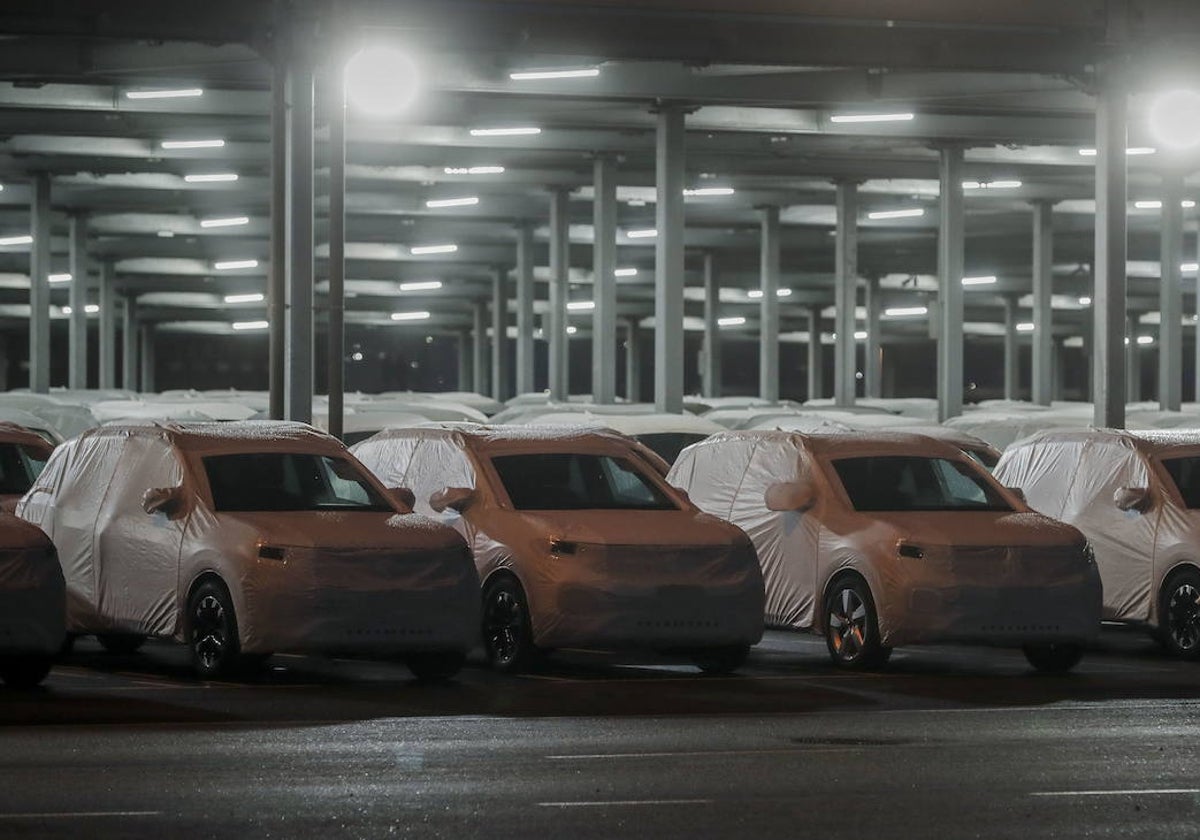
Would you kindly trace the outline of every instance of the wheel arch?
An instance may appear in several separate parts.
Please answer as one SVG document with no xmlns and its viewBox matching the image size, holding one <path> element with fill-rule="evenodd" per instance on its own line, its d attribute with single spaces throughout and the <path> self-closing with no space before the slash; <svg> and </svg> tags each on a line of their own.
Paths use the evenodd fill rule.
<svg viewBox="0 0 1200 840">
<path fill-rule="evenodd" d="M 855 566 L 845 566 L 838 569 L 831 574 L 822 588 L 820 594 L 820 598 L 815 606 L 817 619 L 813 623 L 813 631 L 820 636 L 826 635 L 823 616 L 826 602 L 834 586 L 846 579 L 856 579 L 862 582 L 867 588 L 878 615 L 878 601 L 875 590 L 871 585 L 870 581 L 863 571 Z"/>
</svg>

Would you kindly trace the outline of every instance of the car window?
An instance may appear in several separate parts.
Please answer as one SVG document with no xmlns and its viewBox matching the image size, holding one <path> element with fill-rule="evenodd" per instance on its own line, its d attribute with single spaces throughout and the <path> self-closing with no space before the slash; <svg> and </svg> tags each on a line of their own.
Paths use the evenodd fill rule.
<svg viewBox="0 0 1200 840">
<path fill-rule="evenodd" d="M 1166 458 L 1162 460 L 1162 464 L 1174 483 L 1188 509 L 1200 509 L 1200 457 L 1183 457 L 1179 458 Z"/>
<path fill-rule="evenodd" d="M 859 511 L 931 511 L 976 510 L 1007 511 L 1013 510 L 1000 493 L 968 464 L 953 460 L 915 456 L 876 456 L 835 459 L 833 465 L 855 509 Z"/>
<path fill-rule="evenodd" d="M 392 507 L 370 484 L 353 463 L 344 459 L 308 453 L 241 453 L 202 458 L 216 511 L 290 511 L 343 510 L 392 511 Z"/>
<path fill-rule="evenodd" d="M 0 495 L 24 494 L 30 487 L 45 463 L 37 460 L 35 469 L 30 456 L 23 447 L 16 444 L 0 444 Z"/>
<path fill-rule="evenodd" d="M 519 510 L 583 510 L 588 509 L 673 510 L 678 508 L 631 460 L 602 455 L 565 453 L 540 453 L 533 454 L 494 456 L 492 463 L 514 507 Z"/>
</svg>

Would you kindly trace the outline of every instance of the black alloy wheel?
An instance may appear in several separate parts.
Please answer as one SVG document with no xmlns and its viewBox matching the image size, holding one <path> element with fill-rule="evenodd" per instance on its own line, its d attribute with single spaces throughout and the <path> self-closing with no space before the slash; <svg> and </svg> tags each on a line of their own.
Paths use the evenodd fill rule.
<svg viewBox="0 0 1200 840">
<path fill-rule="evenodd" d="M 189 600 L 188 617 L 188 640 L 195 672 L 202 679 L 211 679 L 232 674 L 238 661 L 239 645 L 237 626 L 231 599 L 224 586 L 214 581 L 205 581 L 193 594 Z"/>
<path fill-rule="evenodd" d="M 483 595 L 482 633 L 484 646 L 490 662 L 495 670 L 507 673 L 517 673 L 531 668 L 539 652 L 533 643 L 531 627 L 525 595 L 519 583 L 505 576 L 489 585 Z"/>
<path fill-rule="evenodd" d="M 1173 574 L 1163 586 L 1160 614 L 1160 631 L 1164 646 L 1173 656 L 1184 659 L 1200 659 L 1200 574 L 1188 568 Z"/>
<path fill-rule="evenodd" d="M 848 576 L 842 578 L 831 587 L 825 600 L 824 627 L 827 649 L 835 665 L 849 670 L 865 670 L 883 666 L 891 655 L 891 648 L 881 645 L 875 605 L 867 584 L 859 577 Z"/>
</svg>

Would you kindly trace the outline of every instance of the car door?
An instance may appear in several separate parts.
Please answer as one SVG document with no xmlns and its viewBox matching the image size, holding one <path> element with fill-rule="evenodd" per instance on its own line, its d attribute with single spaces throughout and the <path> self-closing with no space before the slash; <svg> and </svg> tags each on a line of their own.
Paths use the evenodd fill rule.
<svg viewBox="0 0 1200 840">
<path fill-rule="evenodd" d="M 186 515 L 171 516 L 161 511 L 149 515 L 142 509 L 142 497 L 148 489 L 181 486 L 183 478 L 182 464 L 174 450 L 164 439 L 135 435 L 125 439 L 120 455 L 120 468 L 113 477 L 96 521 L 97 588 L 100 611 L 113 628 L 125 632 L 147 634 L 171 634 L 176 626 L 179 577 L 179 559 Z"/>
</svg>

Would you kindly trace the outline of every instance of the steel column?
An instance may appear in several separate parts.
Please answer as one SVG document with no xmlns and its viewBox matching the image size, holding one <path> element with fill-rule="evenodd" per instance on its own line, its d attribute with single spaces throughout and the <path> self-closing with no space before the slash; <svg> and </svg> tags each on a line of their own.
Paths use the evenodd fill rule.
<svg viewBox="0 0 1200 840">
<path fill-rule="evenodd" d="M 457 391 L 470 391 L 473 384 L 471 366 L 472 355 L 469 347 L 470 339 L 470 332 L 465 330 L 458 333 L 458 350 Z"/>
<path fill-rule="evenodd" d="M 31 307 L 29 373 L 30 390 L 35 393 L 48 393 L 50 385 L 50 296 L 49 285 L 51 233 L 50 180 L 46 173 L 35 173 L 32 184 L 31 223 L 30 233 L 33 237 L 30 254 L 30 301 Z"/>
<path fill-rule="evenodd" d="M 1053 202 L 1036 202 L 1033 206 L 1033 259 L 1032 263 L 1033 313 L 1031 399 L 1035 404 L 1048 405 L 1052 402 L 1052 363 L 1053 331 L 1051 298 L 1052 293 L 1053 249 Z"/>
<path fill-rule="evenodd" d="M 88 298 L 87 219 L 82 214 L 74 213 L 69 218 L 69 271 L 72 277 L 69 292 L 69 304 L 71 309 L 68 326 L 68 387 L 72 389 L 86 389 L 88 368 L 88 336 L 86 307 Z"/>
<path fill-rule="evenodd" d="M 1137 402 L 1141 400 L 1142 382 L 1140 359 L 1139 354 L 1140 346 L 1137 341 L 1138 319 L 1136 314 L 1130 313 L 1127 319 L 1125 352 L 1126 366 L 1126 390 L 1128 402 Z"/>
<path fill-rule="evenodd" d="M 1182 403 L 1183 356 L 1182 343 L 1183 304 L 1182 299 L 1183 220 L 1181 204 L 1183 197 L 1183 178 L 1178 172 L 1167 172 L 1163 178 L 1160 248 L 1161 253 L 1158 399 L 1161 411 L 1179 411 Z"/>
<path fill-rule="evenodd" d="M 487 303 L 483 300 L 476 300 L 473 305 L 473 356 L 472 360 L 473 382 L 473 391 L 478 394 L 483 395 L 488 392 L 488 384 L 487 379 L 488 373 L 487 350 L 488 339 L 487 332 Z"/>
<path fill-rule="evenodd" d="M 329 273 L 327 343 L 327 390 L 328 394 L 327 427 L 330 434 L 340 439 L 343 435 L 344 421 L 344 369 L 345 347 L 344 309 L 346 218 L 345 208 L 346 178 L 346 96 L 343 66 L 340 61 L 339 50 L 334 50 L 335 58 L 327 69 L 329 141 Z"/>
<path fill-rule="evenodd" d="M 938 245 L 939 300 L 938 315 L 938 402 L 939 420 L 943 421 L 961 414 L 963 402 L 963 358 L 964 348 L 963 317 L 964 301 L 962 287 L 965 231 L 962 187 L 963 151 L 956 146 L 941 149 L 939 165 L 939 222 Z"/>
<path fill-rule="evenodd" d="M 550 213 L 550 271 L 548 325 L 546 332 L 549 349 L 549 387 L 551 400 L 567 401 L 569 393 L 569 354 L 567 309 L 569 269 L 569 192 L 564 189 L 556 189 L 551 192 Z"/>
<path fill-rule="evenodd" d="M 99 315 L 98 320 L 98 388 L 103 389 L 112 389 L 116 387 L 116 351 L 117 337 L 116 333 L 117 307 L 112 262 L 102 262 L 100 266 L 98 290 Z"/>
<path fill-rule="evenodd" d="M 533 232 L 529 225 L 522 225 L 517 229 L 516 324 L 517 331 L 516 344 L 516 394 L 531 393 L 535 390 L 534 366 L 534 334 L 535 330 L 533 306 L 534 297 Z"/>
<path fill-rule="evenodd" d="M 491 372 L 491 395 L 494 400 L 502 401 L 507 398 L 509 389 L 508 374 L 507 339 L 508 277 L 507 268 L 496 266 L 493 278 L 492 313 Z"/>
<path fill-rule="evenodd" d="M 856 395 L 857 347 L 855 338 L 857 298 L 857 184 L 843 181 L 837 184 L 836 204 L 835 257 L 835 370 L 834 396 L 837 406 L 853 406 Z"/>
<path fill-rule="evenodd" d="M 1096 200 L 1093 308 L 1094 312 L 1093 360 L 1094 426 L 1123 428 L 1125 424 L 1125 353 L 1127 232 L 1126 199 L 1127 96 L 1123 85 L 1113 79 L 1105 79 L 1097 96 L 1095 184 Z"/>
<path fill-rule="evenodd" d="M 141 371 L 140 375 L 141 385 L 140 389 L 144 394 L 157 391 L 156 380 L 156 326 L 152 324 L 143 324 L 140 329 L 140 361 Z"/>
<path fill-rule="evenodd" d="M 267 312 L 269 324 L 269 417 L 280 421 L 285 414 L 286 297 L 287 229 L 288 114 L 285 51 L 282 47 L 276 51 L 272 75 L 270 129 L 271 133 L 270 164 L 271 193 L 270 200 L 270 253 L 267 298 Z"/>
<path fill-rule="evenodd" d="M 312 418 L 314 356 L 313 352 L 314 200 L 314 76 L 311 56 L 303 46 L 298 44 L 290 56 L 288 72 L 289 139 L 288 176 L 288 226 L 286 344 L 285 353 L 286 419 L 308 423 Z"/>
<path fill-rule="evenodd" d="M 135 295 L 130 294 L 123 298 L 122 323 L 122 378 L 121 387 L 126 390 L 133 391 L 139 391 L 138 375 L 140 367 L 138 355 L 137 312 L 137 301 Z"/>
<path fill-rule="evenodd" d="M 1018 311 L 1017 306 L 1017 297 L 1010 295 L 1006 295 L 1003 300 L 1004 312 L 1004 394 L 1006 400 L 1018 400 L 1020 391 L 1019 340 L 1017 328 Z"/>
<path fill-rule="evenodd" d="M 808 369 L 808 382 L 807 397 L 810 400 L 824 397 L 822 348 L 821 339 L 821 309 L 820 305 L 814 305 L 809 312 Z"/>
<path fill-rule="evenodd" d="M 780 318 L 778 293 L 780 274 L 780 207 L 767 205 L 760 210 L 760 290 L 762 294 L 760 301 L 760 337 L 759 347 L 760 369 L 759 397 L 774 404 L 779 398 L 779 330 Z"/>
<path fill-rule="evenodd" d="M 637 319 L 630 319 L 626 324 L 626 399 L 630 402 L 641 402 L 641 372 L 639 348 L 640 328 Z"/>
<path fill-rule="evenodd" d="M 868 398 L 882 398 L 882 380 L 883 356 L 882 352 L 880 279 L 874 276 L 867 279 L 865 300 L 866 320 L 865 362 L 864 367 L 865 385 L 864 392 Z"/>
<path fill-rule="evenodd" d="M 612 404 L 616 399 L 617 293 L 615 273 L 616 263 L 617 176 L 615 159 L 607 154 L 596 157 L 593 169 L 594 200 L 593 211 L 594 242 L 593 247 L 593 314 L 592 389 L 593 401 L 599 404 Z"/>
<path fill-rule="evenodd" d="M 684 285 L 684 214 L 685 114 L 681 107 L 669 105 L 662 108 L 657 116 L 656 155 L 656 213 L 654 383 L 656 411 L 678 413 L 682 412 L 684 349 L 683 315 Z"/>
<path fill-rule="evenodd" d="M 702 388 L 704 397 L 714 398 L 721 396 L 721 346 L 719 328 L 717 321 L 719 310 L 719 283 L 713 254 L 709 252 L 704 255 L 703 265 L 705 298 L 704 303 L 704 342 Z"/>
</svg>

